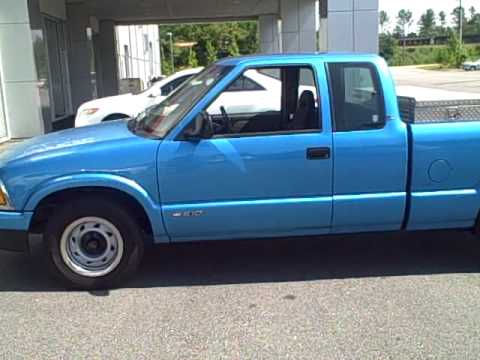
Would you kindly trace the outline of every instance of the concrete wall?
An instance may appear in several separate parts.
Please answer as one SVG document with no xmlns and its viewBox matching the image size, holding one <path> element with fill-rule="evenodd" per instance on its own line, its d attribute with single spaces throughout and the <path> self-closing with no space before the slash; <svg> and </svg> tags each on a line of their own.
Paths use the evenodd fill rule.
<svg viewBox="0 0 480 360">
<path fill-rule="evenodd" d="M 317 51 L 317 38 L 318 18 L 316 0 L 280 0 L 280 14 L 282 21 L 282 52 L 313 51 Z"/>
<path fill-rule="evenodd" d="M 0 61 L 5 112 L 9 133 L 12 138 L 30 137 L 44 132 L 44 126 L 41 112 L 42 108 L 40 99 L 39 86 L 36 70 L 33 47 L 33 39 L 29 13 L 29 5 L 27 0 L 2 0 L 0 7 Z M 39 11 L 38 7 L 31 6 L 30 11 L 35 12 Z M 0 135 L 4 134 L 4 130 L 0 130 Z"/>
<path fill-rule="evenodd" d="M 114 19 L 121 22 L 136 22 L 140 21 L 149 22 L 150 20 L 161 21 L 204 20 L 244 18 L 255 18 L 261 15 L 279 14 L 279 0 L 140 0 L 100 0 L 75 0 L 82 1 L 90 5 L 99 19 Z"/>
<path fill-rule="evenodd" d="M 328 51 L 346 51 L 378 53 L 378 16 L 379 0 L 329 0 L 328 3 L 327 37 Z"/>
<path fill-rule="evenodd" d="M 320 50 L 325 51 L 365 52 L 378 53 L 378 0 L 279 0 L 279 14 L 259 16 L 260 34 L 260 47 L 262 52 L 307 52 Z M 324 4 L 327 10 L 325 16 L 321 18 L 319 8 Z M 277 24 L 280 19 L 280 28 Z"/>
<path fill-rule="evenodd" d="M 260 51 L 263 53 L 277 53 L 281 51 L 281 24 L 280 19 L 278 15 L 263 15 L 259 17 L 259 29 Z"/>
</svg>

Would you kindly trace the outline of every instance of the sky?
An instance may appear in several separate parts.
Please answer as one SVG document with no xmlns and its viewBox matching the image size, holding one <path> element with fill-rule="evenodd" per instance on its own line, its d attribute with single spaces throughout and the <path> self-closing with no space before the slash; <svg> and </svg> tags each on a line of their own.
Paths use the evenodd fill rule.
<svg viewBox="0 0 480 360">
<path fill-rule="evenodd" d="M 459 0 L 380 0 L 380 10 L 383 10 L 387 12 L 390 18 L 390 27 L 393 28 L 396 22 L 396 16 L 402 8 L 412 11 L 414 20 L 411 30 L 416 30 L 418 21 L 421 15 L 429 8 L 433 8 L 436 14 L 443 10 L 447 14 L 447 18 L 451 23 L 451 13 L 453 9 L 459 5 Z M 478 13 L 480 11 L 480 0 L 462 0 L 462 5 L 466 10 L 467 18 L 469 15 L 468 9 L 472 6 L 476 7 Z"/>
</svg>

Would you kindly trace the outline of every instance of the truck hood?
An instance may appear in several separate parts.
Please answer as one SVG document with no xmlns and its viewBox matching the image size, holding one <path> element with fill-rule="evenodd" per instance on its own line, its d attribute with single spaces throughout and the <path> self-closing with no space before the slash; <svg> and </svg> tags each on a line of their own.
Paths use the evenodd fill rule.
<svg viewBox="0 0 480 360">
<path fill-rule="evenodd" d="M 120 120 L 100 124 L 95 126 L 91 126 L 60 131 L 41 136 L 35 137 L 25 141 L 11 145 L 4 151 L 0 152 L 0 168 L 10 162 L 27 158 L 39 156 L 44 156 L 48 153 L 67 152 L 75 148 L 86 146 L 90 147 L 104 143 L 109 143 L 120 140 L 126 140 L 137 136 L 128 130 L 128 120 Z"/>
<path fill-rule="evenodd" d="M 145 189 L 155 199 L 158 193 L 156 175 L 156 155 L 160 140 L 146 138 L 136 135 L 129 130 L 127 120 L 119 120 L 92 126 L 62 131 L 34 138 L 17 144 L 0 153 L 0 179 L 4 184 L 8 192 L 14 209 L 23 210 L 33 193 L 45 188 L 47 184 L 55 179 L 73 179 L 81 174 L 95 177 L 101 174 L 107 174 L 132 180 Z"/>
</svg>

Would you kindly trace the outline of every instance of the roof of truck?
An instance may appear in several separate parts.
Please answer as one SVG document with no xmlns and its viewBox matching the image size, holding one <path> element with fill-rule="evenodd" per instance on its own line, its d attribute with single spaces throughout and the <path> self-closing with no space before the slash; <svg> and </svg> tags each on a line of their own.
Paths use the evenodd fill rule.
<svg viewBox="0 0 480 360">
<path fill-rule="evenodd" d="M 232 65 L 234 66 L 246 62 L 250 63 L 279 60 L 283 61 L 287 60 L 296 61 L 309 59 L 310 60 L 319 58 L 332 60 L 336 59 L 344 61 L 358 60 L 359 58 L 368 59 L 377 59 L 379 55 L 364 53 L 345 53 L 323 52 L 309 52 L 305 53 L 286 53 L 264 54 L 260 54 L 226 58 L 219 61 L 218 64 L 225 65 Z"/>
</svg>

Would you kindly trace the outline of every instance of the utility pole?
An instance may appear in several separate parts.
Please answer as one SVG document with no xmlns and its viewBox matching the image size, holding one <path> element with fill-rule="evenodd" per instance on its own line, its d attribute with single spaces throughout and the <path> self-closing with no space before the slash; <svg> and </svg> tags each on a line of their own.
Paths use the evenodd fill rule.
<svg viewBox="0 0 480 360">
<path fill-rule="evenodd" d="M 462 0 L 458 0 L 460 1 L 460 6 L 459 17 L 460 15 L 459 24 L 459 36 L 460 44 L 462 47 L 463 43 L 463 19 L 464 13 L 462 5 Z"/>
<path fill-rule="evenodd" d="M 170 49 L 172 73 L 176 72 L 175 71 L 174 60 L 174 53 L 173 40 L 173 36 L 172 32 L 168 32 L 167 34 L 170 38 Z"/>
</svg>

